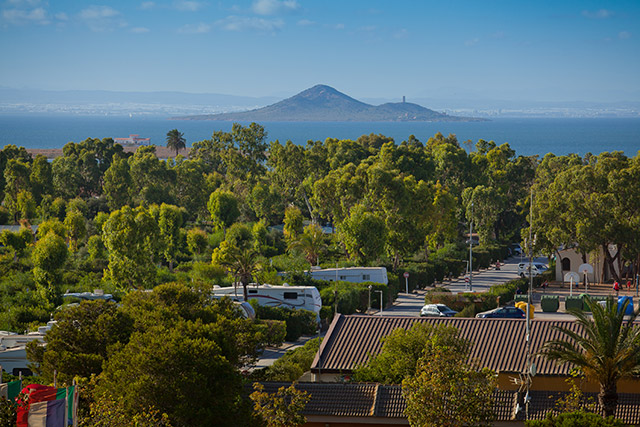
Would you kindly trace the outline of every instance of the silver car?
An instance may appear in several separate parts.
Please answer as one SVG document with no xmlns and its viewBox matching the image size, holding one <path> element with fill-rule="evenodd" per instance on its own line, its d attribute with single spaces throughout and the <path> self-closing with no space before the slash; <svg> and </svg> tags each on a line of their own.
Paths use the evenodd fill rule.
<svg viewBox="0 0 640 427">
<path fill-rule="evenodd" d="M 420 314 L 421 317 L 453 317 L 458 312 L 451 309 L 443 304 L 427 304 L 422 307 Z"/>
</svg>

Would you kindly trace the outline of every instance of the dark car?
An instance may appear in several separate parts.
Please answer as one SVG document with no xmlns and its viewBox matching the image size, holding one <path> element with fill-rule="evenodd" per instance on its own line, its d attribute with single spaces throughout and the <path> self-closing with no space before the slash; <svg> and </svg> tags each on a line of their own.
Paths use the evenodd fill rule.
<svg viewBox="0 0 640 427">
<path fill-rule="evenodd" d="M 525 312 L 519 308 L 511 306 L 507 306 L 479 313 L 476 316 L 476 318 L 506 318 L 525 319 Z"/>
</svg>

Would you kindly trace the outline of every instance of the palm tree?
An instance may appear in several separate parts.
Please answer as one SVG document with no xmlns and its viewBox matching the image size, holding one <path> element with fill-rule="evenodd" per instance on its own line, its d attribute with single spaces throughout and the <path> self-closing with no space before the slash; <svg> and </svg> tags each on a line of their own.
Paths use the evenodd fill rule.
<svg viewBox="0 0 640 427">
<path fill-rule="evenodd" d="M 176 129 L 172 129 L 167 134 L 166 141 L 167 147 L 175 151 L 177 157 L 179 150 L 186 148 L 186 141 L 182 132 L 180 132 Z"/>
<path fill-rule="evenodd" d="M 569 339 L 558 339 L 547 342 L 539 352 L 549 359 L 562 363 L 570 363 L 582 370 L 586 377 L 597 381 L 600 386 L 598 398 L 605 417 L 614 416 L 618 401 L 617 386 L 618 380 L 640 372 L 640 327 L 633 324 L 640 312 L 636 311 L 625 321 L 624 316 L 628 300 L 619 308 L 616 300 L 608 299 L 605 307 L 587 297 L 587 303 L 592 312 L 592 319 L 580 310 L 569 310 L 582 330 L 578 333 L 564 327 L 555 327 Z"/>
<path fill-rule="evenodd" d="M 323 233 L 322 228 L 316 224 L 310 224 L 305 228 L 303 233 L 298 238 L 291 243 L 291 249 L 296 249 L 302 251 L 305 255 L 306 260 L 313 266 L 318 264 L 320 254 L 326 249 L 326 245 Z"/>
</svg>

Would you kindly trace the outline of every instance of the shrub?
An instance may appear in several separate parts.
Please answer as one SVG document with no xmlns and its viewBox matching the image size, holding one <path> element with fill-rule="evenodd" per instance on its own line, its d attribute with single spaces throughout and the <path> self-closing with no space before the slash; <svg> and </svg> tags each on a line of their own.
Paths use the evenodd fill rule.
<svg viewBox="0 0 640 427">
<path fill-rule="evenodd" d="M 576 411 L 554 415 L 550 412 L 544 420 L 533 420 L 525 422 L 527 427 L 570 427 L 579 426 L 602 427 L 621 427 L 625 425 L 621 420 L 612 417 L 604 418 L 601 415 L 593 413 L 581 411 Z"/>
<path fill-rule="evenodd" d="M 317 321 L 316 313 L 306 310 L 293 310 L 288 308 L 278 307 L 271 307 L 261 306 L 254 300 L 250 300 L 253 307 L 256 312 L 256 316 L 260 319 L 279 320 L 284 321 L 286 325 L 286 332 L 285 341 L 294 341 L 303 335 L 312 335 L 316 333 L 318 324 Z"/>
</svg>

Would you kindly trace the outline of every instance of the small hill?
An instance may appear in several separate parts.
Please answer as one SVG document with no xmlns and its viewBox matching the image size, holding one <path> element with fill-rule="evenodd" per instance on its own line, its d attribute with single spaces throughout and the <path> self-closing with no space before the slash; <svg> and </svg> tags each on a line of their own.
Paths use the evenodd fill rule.
<svg viewBox="0 0 640 427">
<path fill-rule="evenodd" d="M 343 121 L 366 122 L 415 121 L 477 121 L 481 119 L 451 116 L 437 112 L 413 103 L 388 103 L 377 106 L 367 104 L 357 100 L 326 85 L 317 85 L 292 97 L 262 108 L 243 112 L 176 117 L 173 119 L 192 120 L 246 121 Z"/>
</svg>

